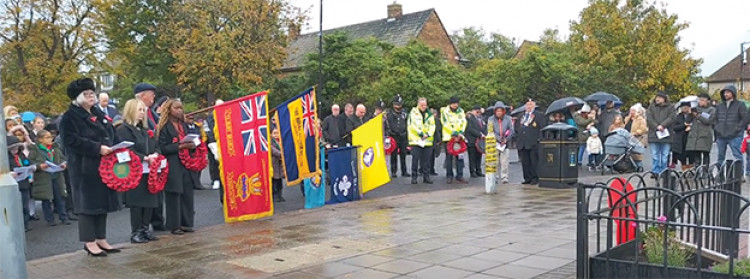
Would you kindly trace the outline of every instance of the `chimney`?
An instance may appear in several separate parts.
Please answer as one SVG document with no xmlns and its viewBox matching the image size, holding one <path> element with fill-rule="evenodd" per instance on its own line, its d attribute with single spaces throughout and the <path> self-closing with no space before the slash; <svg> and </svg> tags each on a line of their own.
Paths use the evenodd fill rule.
<svg viewBox="0 0 750 279">
<path fill-rule="evenodd" d="M 394 19 L 399 17 L 402 16 L 402 5 L 399 4 L 394 1 L 393 3 L 387 6 L 388 19 Z"/>
<path fill-rule="evenodd" d="M 300 28 L 299 24 L 293 23 L 289 25 L 288 30 L 288 39 L 289 41 L 293 41 L 297 39 L 297 37 L 299 37 L 301 30 L 301 26 Z"/>
</svg>

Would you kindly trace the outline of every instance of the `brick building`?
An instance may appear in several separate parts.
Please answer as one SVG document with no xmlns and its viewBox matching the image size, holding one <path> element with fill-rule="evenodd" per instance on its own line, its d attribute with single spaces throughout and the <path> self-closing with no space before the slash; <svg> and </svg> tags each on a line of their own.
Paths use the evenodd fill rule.
<svg viewBox="0 0 750 279">
<path fill-rule="evenodd" d="M 741 54 L 739 54 L 729 61 L 723 66 L 706 78 L 706 81 L 709 95 L 718 93 L 721 88 L 728 84 L 733 84 L 739 89 L 741 98 L 746 98 L 750 97 L 747 94 L 750 89 L 750 66 L 745 60 L 743 63 L 743 58 Z M 739 78 L 741 74 L 743 78 Z"/>
<path fill-rule="evenodd" d="M 403 14 L 401 4 L 394 3 L 387 6 L 387 18 L 350 25 L 334 29 L 324 30 L 323 35 L 338 32 L 345 32 L 352 40 L 368 38 L 372 38 L 389 43 L 397 47 L 404 46 L 413 40 L 417 40 L 432 48 L 439 50 L 444 56 L 446 60 L 452 63 L 457 63 L 462 60 L 461 55 L 451 39 L 435 10 L 431 9 L 407 14 Z M 290 30 L 290 43 L 288 49 L 288 55 L 281 70 L 285 73 L 292 73 L 301 71 L 301 67 L 305 62 L 308 54 L 318 51 L 318 32 L 299 35 L 299 30 Z"/>
</svg>

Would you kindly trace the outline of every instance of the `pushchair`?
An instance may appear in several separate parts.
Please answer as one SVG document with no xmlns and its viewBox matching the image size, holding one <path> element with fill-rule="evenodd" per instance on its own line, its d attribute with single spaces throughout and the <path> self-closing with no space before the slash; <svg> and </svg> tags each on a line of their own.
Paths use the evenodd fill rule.
<svg viewBox="0 0 750 279">
<path fill-rule="evenodd" d="M 634 172 L 642 172 L 643 168 L 638 166 L 632 156 L 632 154 L 645 154 L 646 149 L 640 141 L 640 140 L 632 136 L 626 129 L 618 128 L 607 135 L 604 145 L 605 148 L 604 157 L 600 165 L 603 176 L 608 168 L 613 174 L 615 171 L 619 173 Z"/>
</svg>

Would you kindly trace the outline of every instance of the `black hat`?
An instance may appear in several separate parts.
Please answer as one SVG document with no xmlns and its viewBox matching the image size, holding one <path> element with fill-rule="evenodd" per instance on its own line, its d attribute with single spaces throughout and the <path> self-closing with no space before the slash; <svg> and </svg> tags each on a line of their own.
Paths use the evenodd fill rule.
<svg viewBox="0 0 750 279">
<path fill-rule="evenodd" d="M 680 107 L 688 106 L 689 107 L 691 106 L 691 102 L 681 102 L 680 105 Z"/>
<path fill-rule="evenodd" d="M 459 97 L 455 96 L 451 96 L 449 102 L 450 104 L 459 103 Z"/>
<path fill-rule="evenodd" d="M 534 98 L 528 97 L 526 99 L 525 97 L 523 104 L 525 104 L 529 102 L 533 102 L 536 100 L 532 99 Z"/>
<path fill-rule="evenodd" d="M 146 83 L 138 83 L 140 84 L 136 84 L 134 88 L 134 94 L 137 94 L 144 91 L 151 90 L 155 91 L 157 88 L 153 85 Z"/>
<path fill-rule="evenodd" d="M 665 99 L 666 100 L 668 100 L 668 95 L 663 91 L 659 91 L 658 93 L 657 91 L 656 97 L 661 97 Z"/>
<path fill-rule="evenodd" d="M 160 106 L 166 102 L 166 101 L 170 98 L 166 96 L 162 96 L 154 103 L 154 107 L 158 108 Z"/>
<path fill-rule="evenodd" d="M 706 93 L 701 93 L 697 96 L 700 98 L 704 98 L 709 100 L 710 101 L 711 99 L 710 95 Z"/>
<path fill-rule="evenodd" d="M 474 105 L 472 108 L 472 110 L 480 110 L 482 107 L 478 105 Z"/>
<path fill-rule="evenodd" d="M 385 105 L 385 103 L 381 100 L 383 99 L 378 99 L 380 100 L 376 101 L 375 108 L 380 108 L 382 109 Z"/>
<path fill-rule="evenodd" d="M 16 145 L 23 144 L 14 136 L 6 136 L 6 143 L 8 148 L 10 148 Z"/>
<path fill-rule="evenodd" d="M 403 101 L 401 96 L 399 95 L 401 94 L 397 94 L 394 98 L 392 102 L 394 104 L 401 105 Z"/>
<path fill-rule="evenodd" d="M 96 90 L 94 82 L 91 78 L 82 78 L 74 81 L 69 84 L 67 88 L 67 94 L 70 100 L 75 100 L 83 91 L 90 90 Z"/>
</svg>

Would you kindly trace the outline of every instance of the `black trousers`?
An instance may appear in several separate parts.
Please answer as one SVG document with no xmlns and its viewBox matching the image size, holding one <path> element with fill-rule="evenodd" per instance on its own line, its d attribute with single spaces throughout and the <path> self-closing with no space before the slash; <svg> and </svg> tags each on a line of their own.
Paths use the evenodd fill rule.
<svg viewBox="0 0 750 279">
<path fill-rule="evenodd" d="M 220 196 L 219 194 L 220 203 L 224 204 L 223 203 L 223 186 L 220 177 L 219 163 L 215 158 L 213 153 L 209 148 L 208 161 L 208 165 L 210 178 L 213 184 L 213 181 L 219 181 L 219 190 Z"/>
<path fill-rule="evenodd" d="M 153 213 L 154 208 L 146 207 L 131 207 L 130 212 L 131 232 L 135 232 L 143 228 L 149 229 L 148 228 L 150 224 L 150 219 Z"/>
<path fill-rule="evenodd" d="M 431 157 L 434 162 L 434 156 L 432 151 L 433 147 L 429 146 L 423 147 L 415 146 L 411 146 L 411 152 L 412 160 L 411 165 L 412 173 L 412 177 L 417 177 L 420 170 L 424 176 L 429 176 L 430 170 L 429 164 Z"/>
<path fill-rule="evenodd" d="M 528 182 L 538 180 L 537 170 L 538 164 L 538 149 L 519 149 L 518 151 L 520 160 L 522 164 L 524 182 Z"/>
<path fill-rule="evenodd" d="M 482 174 L 481 165 L 482 154 L 479 152 L 475 145 L 471 146 L 470 145 L 467 149 L 469 157 L 469 173 L 472 174 Z"/>
<path fill-rule="evenodd" d="M 153 228 L 163 228 L 165 225 L 164 208 L 165 200 L 165 196 L 164 191 L 157 193 L 157 207 L 153 208 L 151 217 L 150 222 Z"/>
<path fill-rule="evenodd" d="M 689 156 L 691 159 L 693 164 L 697 166 L 699 165 L 703 165 L 707 166 L 710 165 L 710 152 L 698 151 L 688 151 Z"/>
<path fill-rule="evenodd" d="M 272 178 L 272 190 L 273 196 L 276 196 L 281 197 L 283 193 L 283 186 L 282 179 L 280 178 Z M 304 186 L 302 186 L 303 188 L 304 190 Z"/>
<path fill-rule="evenodd" d="M 406 161 L 406 155 L 408 142 L 406 137 L 394 137 L 398 148 L 398 150 L 390 154 L 391 169 L 391 173 L 397 173 L 398 160 L 400 157 L 401 165 L 401 171 L 402 175 L 407 172 Z"/>
<path fill-rule="evenodd" d="M 106 239 L 106 228 L 107 214 L 96 214 L 92 215 L 88 214 L 78 214 L 79 216 L 78 226 L 79 232 L 79 240 L 83 242 L 94 242 L 95 240 L 99 240 Z"/>
<path fill-rule="evenodd" d="M 429 163 L 428 164 L 427 173 L 436 173 L 435 166 L 435 160 L 438 156 L 440 151 L 440 146 L 438 142 L 435 146 L 431 147 L 432 151 L 430 152 L 430 156 L 428 159 Z M 413 152 L 412 155 L 413 157 Z"/>
<path fill-rule="evenodd" d="M 66 186 L 66 191 L 68 194 L 65 199 L 66 210 L 72 214 L 73 212 L 74 205 L 73 204 L 73 196 L 71 187 L 70 178 L 67 169 L 63 171 L 63 174 Z"/>
<path fill-rule="evenodd" d="M 445 154 L 446 176 L 448 178 L 454 178 L 453 165 L 453 161 L 456 160 L 456 173 L 455 178 L 459 179 L 463 178 L 464 160 L 459 156 L 455 156 L 451 155 L 447 152 L 449 147 L 446 143 L 445 150 Z"/>
<path fill-rule="evenodd" d="M 194 195 L 192 183 L 183 188 L 183 193 L 179 193 L 169 192 L 165 193 L 166 223 L 166 228 L 169 230 L 173 230 L 182 227 L 194 227 Z"/>
</svg>

